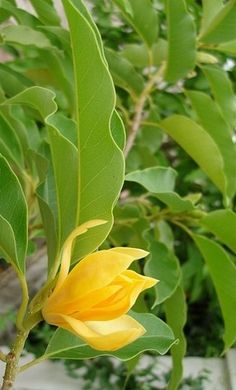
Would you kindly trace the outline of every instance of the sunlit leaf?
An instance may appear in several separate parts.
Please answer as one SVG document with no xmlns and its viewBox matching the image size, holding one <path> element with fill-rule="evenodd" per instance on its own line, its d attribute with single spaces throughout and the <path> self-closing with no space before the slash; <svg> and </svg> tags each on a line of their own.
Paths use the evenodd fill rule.
<svg viewBox="0 0 236 390">
<path fill-rule="evenodd" d="M 128 10 L 126 5 L 125 7 L 124 1 L 118 0 L 114 0 L 114 1 L 122 11 L 123 15 L 136 31 L 143 41 L 150 47 L 157 41 L 159 26 L 158 19 L 158 15 L 152 4 L 151 0 L 131 0 L 125 1 L 131 5 Z"/>
<path fill-rule="evenodd" d="M 196 35 L 194 22 L 192 16 L 188 13 L 185 0 L 166 0 L 166 7 L 167 23 L 168 27 L 167 31 L 168 45 L 168 51 L 167 64 L 165 78 L 172 83 L 184 77 L 194 68 L 196 59 Z"/>
<path fill-rule="evenodd" d="M 198 235 L 194 235 L 193 237 L 206 262 L 209 272 L 214 284 L 219 301 L 225 325 L 224 341 L 225 347 L 225 351 L 235 343 L 236 339 L 236 316 L 234 315 L 236 304 L 236 286 L 235 282 L 236 278 L 236 267 L 232 260 L 222 247 L 213 241 L 205 237 Z"/>
<path fill-rule="evenodd" d="M 201 224 L 206 227 L 221 241 L 225 244 L 233 251 L 236 253 L 236 238 L 235 240 L 236 232 L 236 214 L 232 210 L 228 209 L 223 210 L 217 210 L 209 213 L 201 220 Z"/>
<path fill-rule="evenodd" d="M 234 195 L 236 190 L 236 183 L 235 179 L 236 171 L 236 150 L 235 145 L 232 140 L 231 131 L 230 127 L 225 121 L 218 107 L 212 99 L 206 94 L 202 92 L 194 91 L 188 91 L 187 94 L 191 101 L 194 109 L 195 109 L 199 119 L 200 123 L 207 132 L 212 138 L 216 144 L 219 150 L 222 157 L 224 163 L 223 170 L 225 177 L 225 192 L 230 200 Z M 227 205 L 228 204 L 228 200 L 226 200 Z"/>
<path fill-rule="evenodd" d="M 197 123 L 186 117 L 181 115 L 173 115 L 161 122 L 160 126 L 195 160 L 202 169 L 211 179 L 221 192 L 226 195 L 226 186 L 224 170 L 223 159 L 219 149 L 214 141 L 206 131 L 200 126 Z"/>
<path fill-rule="evenodd" d="M 235 31 L 233 27 L 236 22 L 236 4 L 235 0 L 230 0 L 225 4 L 223 8 L 220 8 L 219 12 L 215 16 L 207 27 L 203 32 L 200 37 L 201 41 L 208 43 L 212 43 L 215 44 L 229 41 L 235 39 Z"/>
<path fill-rule="evenodd" d="M 219 67 L 205 66 L 202 68 L 210 84 L 214 97 L 220 108 L 223 117 L 231 126 L 235 126 L 236 122 L 236 98 L 234 92 L 232 83 L 226 71 L 225 71 Z"/>
<path fill-rule="evenodd" d="M 178 343 L 172 346 L 171 350 L 172 362 L 173 366 L 172 368 L 170 380 L 167 387 L 167 390 L 176 390 L 181 382 L 183 374 L 183 359 L 185 355 L 186 351 L 186 342 L 183 329 L 185 325 L 187 318 L 187 307 L 185 299 L 185 295 L 182 287 L 178 286 L 176 290 L 172 296 L 165 302 L 165 309 L 166 319 L 168 324 L 172 329 L 176 338 L 178 339 Z"/>
<path fill-rule="evenodd" d="M 148 260 L 145 266 L 145 275 L 153 277 L 159 280 L 158 284 L 154 286 L 156 297 L 153 306 L 154 307 L 165 301 L 173 295 L 176 289 L 179 284 L 180 278 L 180 268 L 178 260 L 174 254 L 173 251 L 169 251 L 166 246 L 150 237 L 146 235 L 146 238 L 149 243 L 148 251 L 150 251 L 150 255 Z"/>
<path fill-rule="evenodd" d="M 113 84 L 107 66 L 101 44 L 101 39 L 97 29 L 82 1 L 64 0 L 64 5 L 70 29 L 72 47 L 74 59 L 74 68 L 76 84 L 76 96 L 77 106 L 76 111 L 78 131 L 79 169 L 78 175 L 79 181 L 79 192 L 77 216 L 77 225 L 89 220 L 98 218 L 108 221 L 108 223 L 90 230 L 87 234 L 78 238 L 78 244 L 75 249 L 75 260 L 96 248 L 106 237 L 111 227 L 113 219 L 112 214 L 112 208 L 122 186 L 124 165 L 122 153 L 115 143 L 111 133 L 110 122 L 115 106 L 115 96 Z"/>
<path fill-rule="evenodd" d="M 174 191 L 175 181 L 177 174 L 172 168 L 158 167 L 153 167 L 128 173 L 126 176 L 126 181 L 131 181 L 136 182 L 143 186 L 150 192 L 154 194 L 160 200 L 168 206 L 172 212 L 180 212 L 189 211 L 194 209 L 194 203 L 190 195 L 183 198 Z M 196 202 L 200 197 L 199 195 L 196 199 Z"/>
</svg>

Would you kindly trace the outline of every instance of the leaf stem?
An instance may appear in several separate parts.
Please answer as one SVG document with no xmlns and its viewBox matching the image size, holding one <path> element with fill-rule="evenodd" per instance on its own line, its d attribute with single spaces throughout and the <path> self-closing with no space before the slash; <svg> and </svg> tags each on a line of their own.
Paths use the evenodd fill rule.
<svg viewBox="0 0 236 390">
<path fill-rule="evenodd" d="M 48 358 L 44 355 L 38 358 L 34 359 L 28 363 L 25 364 L 20 367 L 19 370 L 20 373 L 37 364 L 38 364 L 47 359 Z"/>
<path fill-rule="evenodd" d="M 19 309 L 17 315 L 16 319 L 16 323 L 17 329 L 24 331 L 23 323 L 27 308 L 29 299 L 28 288 L 26 280 L 24 275 L 19 271 L 17 267 L 14 267 L 19 279 L 21 287 L 22 293 L 22 301 Z"/>
<path fill-rule="evenodd" d="M 150 79 L 147 83 L 144 89 L 138 99 L 135 105 L 134 112 L 133 120 L 132 120 L 129 134 L 124 152 L 124 156 L 127 157 L 134 143 L 142 121 L 144 107 L 147 100 L 156 82 L 158 82 L 163 79 L 162 78 L 163 73 L 165 68 L 165 64 L 162 64 L 158 70 Z"/>
<path fill-rule="evenodd" d="M 186 232 L 191 238 L 193 234 L 192 233 L 190 229 L 188 229 L 188 227 L 180 222 L 174 219 L 170 219 L 170 222 L 176 225 Z"/>
</svg>

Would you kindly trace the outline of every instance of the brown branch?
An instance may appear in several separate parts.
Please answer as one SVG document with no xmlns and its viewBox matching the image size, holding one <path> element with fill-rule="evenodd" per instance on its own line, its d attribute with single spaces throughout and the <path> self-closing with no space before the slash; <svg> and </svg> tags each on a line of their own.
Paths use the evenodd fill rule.
<svg viewBox="0 0 236 390">
<path fill-rule="evenodd" d="M 130 131 L 127 140 L 126 146 L 124 152 L 124 156 L 127 157 L 134 144 L 137 135 L 142 121 L 144 109 L 147 100 L 155 84 L 160 82 L 162 80 L 164 69 L 164 64 L 163 64 L 154 75 L 150 78 L 145 87 L 143 91 L 137 101 L 134 109 L 134 113 L 130 128 Z"/>
</svg>

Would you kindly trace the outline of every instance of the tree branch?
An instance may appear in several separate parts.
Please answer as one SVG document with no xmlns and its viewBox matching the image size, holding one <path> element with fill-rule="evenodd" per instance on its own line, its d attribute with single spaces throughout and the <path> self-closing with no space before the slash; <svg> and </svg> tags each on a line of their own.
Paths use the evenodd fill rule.
<svg viewBox="0 0 236 390">
<path fill-rule="evenodd" d="M 129 153 L 133 146 L 142 121 L 144 108 L 146 102 L 153 88 L 156 83 L 161 81 L 163 76 L 163 73 L 165 68 L 165 64 L 164 64 L 162 65 L 161 65 L 157 72 L 150 78 L 136 103 L 134 110 L 134 114 L 133 119 L 131 123 L 130 130 L 127 140 L 126 146 L 124 152 L 124 156 L 127 157 Z"/>
</svg>

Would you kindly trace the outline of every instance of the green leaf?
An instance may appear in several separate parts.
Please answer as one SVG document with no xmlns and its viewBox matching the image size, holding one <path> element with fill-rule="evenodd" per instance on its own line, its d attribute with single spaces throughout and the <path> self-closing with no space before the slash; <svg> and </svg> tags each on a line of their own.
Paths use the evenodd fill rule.
<svg viewBox="0 0 236 390">
<path fill-rule="evenodd" d="M 127 14 L 130 14 L 131 17 L 133 17 L 133 11 L 131 6 L 129 0 L 118 0 L 115 2 L 119 5 L 120 5 L 121 8 L 124 9 Z"/>
<path fill-rule="evenodd" d="M 130 314 L 145 327 L 146 333 L 136 341 L 121 349 L 113 352 L 105 352 L 97 351 L 89 347 L 80 339 L 67 331 L 62 329 L 58 329 L 50 341 L 44 356 L 47 358 L 80 359 L 92 358 L 94 357 L 107 355 L 116 357 L 122 360 L 127 360 L 132 358 L 145 351 L 150 350 L 164 355 L 175 342 L 175 339 L 171 330 L 162 320 L 151 314 L 142 314 L 134 312 Z"/>
<path fill-rule="evenodd" d="M 0 30 L 0 39 L 3 43 L 10 44 L 14 44 L 28 46 L 34 46 L 40 49 L 45 48 L 51 48 L 52 50 L 52 46 L 50 42 L 46 36 L 41 32 L 35 30 L 27 26 L 23 25 L 12 25 L 5 27 Z"/>
<path fill-rule="evenodd" d="M 234 196 L 236 189 L 236 183 L 235 179 L 236 173 L 236 153 L 235 144 L 233 143 L 230 129 L 227 123 L 225 122 L 217 105 L 209 96 L 204 93 L 196 91 L 187 91 L 187 96 L 189 97 L 203 127 L 212 138 L 216 144 L 219 150 L 223 160 L 224 164 L 223 168 L 223 172 L 225 176 L 225 194 L 229 200 L 226 200 L 226 204 L 229 204 L 229 201 Z"/>
<path fill-rule="evenodd" d="M 224 341 L 225 347 L 224 352 L 234 344 L 236 340 L 236 318 L 235 314 L 236 300 L 236 266 L 228 255 L 220 245 L 209 239 L 199 235 L 194 235 L 193 237 L 206 262 L 208 268 L 217 293 L 225 325 Z"/>
<path fill-rule="evenodd" d="M 216 15 L 208 26 L 203 32 L 200 37 L 200 40 L 206 43 L 211 43 L 216 44 L 229 41 L 235 39 L 235 31 L 234 27 L 236 23 L 236 0 L 229 0 L 225 5 Z"/>
<path fill-rule="evenodd" d="M 82 1 L 63 0 L 64 5 L 70 29 L 72 48 L 73 52 L 76 87 L 78 139 L 79 161 L 79 194 L 77 202 L 78 207 L 77 214 L 77 225 L 89 220 L 98 218 L 108 221 L 108 223 L 90 230 L 87 234 L 78 238 L 78 245 L 76 245 L 74 257 L 76 260 L 98 247 L 110 231 L 113 221 L 112 210 L 123 183 L 124 165 L 123 155 L 112 137 L 110 123 L 115 107 L 115 96 L 113 84 L 107 66 L 101 44 L 101 39 L 97 29 L 87 11 Z"/>
<path fill-rule="evenodd" d="M 114 111 L 111 120 L 111 127 L 112 135 L 116 143 L 122 151 L 124 149 L 126 142 L 126 134 L 124 125 L 120 116 L 117 111 Z"/>
<path fill-rule="evenodd" d="M 186 349 L 186 342 L 183 329 L 185 325 L 187 318 L 187 305 L 186 305 L 184 292 L 181 286 L 178 286 L 176 290 L 172 296 L 165 302 L 165 309 L 166 319 L 168 324 L 172 329 L 175 336 L 179 341 L 178 343 L 172 346 L 171 350 L 172 362 L 173 368 L 172 368 L 170 380 L 168 384 L 167 390 L 177 390 L 181 382 L 183 374 L 183 359 L 185 355 Z"/>
<path fill-rule="evenodd" d="M 113 77 L 114 83 L 118 86 L 128 91 L 132 95 L 136 96 L 140 95 L 144 88 L 144 81 L 142 76 L 138 73 L 136 71 L 131 63 L 127 59 L 123 58 L 121 54 L 114 51 L 110 49 L 106 49 L 105 52 L 106 58 L 108 62 L 109 68 Z"/>
<path fill-rule="evenodd" d="M 14 162 L 21 170 L 24 165 L 23 159 L 23 155 L 20 143 L 16 133 L 14 129 L 2 113 L 0 113 L 0 151 L 6 158 L 11 160 L 11 162 Z"/>
<path fill-rule="evenodd" d="M 27 247 L 27 206 L 23 191 L 19 182 L 16 176 L 3 156 L 0 155 L 0 247 L 7 260 L 15 265 L 22 274 L 25 270 L 25 259 Z"/>
<path fill-rule="evenodd" d="M 168 45 L 168 54 L 166 71 L 165 76 L 166 80 L 173 83 L 184 77 L 195 67 L 196 55 L 196 35 L 194 22 L 192 17 L 187 10 L 185 0 L 166 0 L 167 29 Z"/>
<path fill-rule="evenodd" d="M 38 28 L 42 31 L 48 36 L 54 40 L 56 39 L 56 42 L 60 42 L 60 46 L 58 47 L 62 47 L 64 51 L 66 51 L 70 57 L 71 55 L 70 38 L 69 31 L 68 31 L 65 29 L 58 26 L 39 26 Z"/>
<path fill-rule="evenodd" d="M 146 236 L 146 238 L 149 243 L 148 249 L 150 253 L 149 259 L 146 263 L 145 268 L 145 275 L 153 277 L 159 280 L 158 284 L 154 286 L 156 298 L 153 307 L 155 307 L 165 301 L 173 295 L 176 289 L 179 284 L 180 278 L 180 268 L 178 260 L 175 256 L 173 252 L 168 250 L 166 246 L 150 237 L 150 235 Z"/>
<path fill-rule="evenodd" d="M 58 237 L 60 248 L 69 234 L 76 227 L 77 200 L 78 198 L 78 189 L 77 185 L 78 181 L 78 153 L 76 147 L 66 138 L 62 135 L 56 126 L 58 122 L 58 118 L 56 115 L 54 123 L 54 113 L 57 108 L 57 106 L 54 101 L 55 95 L 52 91 L 39 87 L 33 87 L 23 91 L 23 92 L 8 100 L 6 104 L 26 104 L 31 107 L 40 112 L 42 118 L 48 126 L 49 141 L 51 149 L 53 168 L 55 178 L 57 198 L 58 226 Z M 41 192 L 40 200 L 42 205 L 43 196 Z M 49 214 L 49 210 L 45 210 L 45 203 L 44 205 L 44 212 Z M 44 222 L 47 223 L 46 216 Z M 52 229 L 50 229 L 51 235 L 52 237 Z"/>
<path fill-rule="evenodd" d="M 190 195 L 182 199 L 174 190 L 175 182 L 177 174 L 172 168 L 158 167 L 152 167 L 142 170 L 138 170 L 127 174 L 125 180 L 128 181 L 136 182 L 143 186 L 150 192 L 154 194 L 160 200 L 168 206 L 172 212 L 178 213 L 186 211 L 194 210 L 194 204 L 193 200 Z M 200 196 L 194 200 L 197 201 Z"/>
<path fill-rule="evenodd" d="M 151 50 L 151 58 L 150 56 L 150 52 L 145 44 L 127 44 L 123 46 L 122 52 L 122 56 L 126 58 L 131 64 L 138 68 L 143 68 L 147 67 L 151 65 L 158 66 L 167 58 L 167 41 L 161 38 L 157 42 L 152 45 Z"/>
<path fill-rule="evenodd" d="M 74 88 L 74 80 L 72 80 L 71 74 L 73 71 L 71 62 L 68 65 L 68 60 L 61 52 L 57 52 L 54 50 L 50 50 L 46 49 L 41 52 L 41 58 L 45 63 L 46 68 L 48 69 L 50 81 L 55 88 L 64 93 L 67 100 L 66 109 L 70 112 L 73 117 L 74 114 L 75 107 Z M 35 72 L 37 77 L 37 68 Z M 46 86 L 48 83 L 46 80 Z M 36 85 L 37 83 L 37 78 L 36 79 Z"/>
<path fill-rule="evenodd" d="M 55 178 L 57 198 L 58 222 L 58 235 L 59 245 L 61 248 L 65 240 L 70 233 L 76 226 L 77 209 L 78 189 L 78 152 L 76 148 L 60 131 L 57 127 L 58 121 L 58 117 L 53 115 L 57 107 L 54 101 L 55 96 L 53 92 L 44 88 L 38 87 L 33 87 L 26 90 L 9 100 L 8 99 L 8 104 L 19 103 L 28 105 L 39 111 L 46 124 L 48 125 L 48 132 L 52 158 L 53 170 Z"/>
<path fill-rule="evenodd" d="M 54 100 L 55 96 L 54 92 L 48 89 L 36 86 L 25 89 L 25 90 L 9 99 L 4 102 L 5 105 L 10 105 L 21 104 L 26 105 L 32 108 L 40 113 L 42 120 L 46 118 L 57 110 L 57 106 Z"/>
<path fill-rule="evenodd" d="M 14 17 L 19 24 L 22 25 L 28 26 L 33 28 L 38 26 L 42 24 L 41 23 L 35 16 L 28 12 L 23 9 L 19 8 L 14 4 L 11 2 L 7 0 L 1 0 L 1 9 L 5 10 L 8 14 L 8 18 L 10 15 Z"/>
<path fill-rule="evenodd" d="M 16 243 L 14 233 L 12 227 L 8 221 L 1 215 L 0 216 L 0 248 L 1 254 L 6 258 L 4 259 L 10 263 L 18 265 L 18 261 L 16 247 Z"/>
<path fill-rule="evenodd" d="M 223 6 L 223 1 L 221 0 L 203 0 L 202 3 L 203 11 L 201 23 L 201 33 L 203 34 L 204 32 L 208 27 L 212 20 L 215 16 L 221 9 Z"/>
<path fill-rule="evenodd" d="M 53 116 L 53 124 L 59 131 L 61 135 L 62 135 L 76 147 L 78 142 L 77 135 L 77 129 L 76 122 L 72 119 L 67 117 L 60 111 L 61 112 L 56 112 Z"/>
<path fill-rule="evenodd" d="M 49 154 L 49 149 L 45 144 L 43 151 L 44 155 L 31 151 L 31 154 L 37 170 L 39 177 L 39 184 L 36 190 L 36 193 L 39 205 L 41 216 L 46 237 L 48 258 L 48 270 L 49 272 L 54 262 L 58 252 L 58 215 L 56 193 L 56 186 L 55 179 L 53 173 L 53 169 Z"/>
<path fill-rule="evenodd" d="M 44 24 L 49 25 L 59 25 L 60 23 L 60 19 L 57 14 L 53 6 L 53 2 L 52 1 L 44 0 L 30 0 L 30 2 L 34 8 L 38 15 L 39 20 Z"/>
<path fill-rule="evenodd" d="M 194 159 L 201 168 L 211 179 L 221 192 L 226 195 L 226 186 L 224 170 L 223 159 L 218 147 L 214 141 L 204 129 L 192 120 L 182 115 L 174 115 L 160 122 L 160 126 Z"/>
<path fill-rule="evenodd" d="M 213 49 L 227 54 L 231 56 L 236 56 L 236 39 L 229 41 L 218 45 L 213 47 Z"/>
<path fill-rule="evenodd" d="M 54 116 L 48 118 L 47 123 L 50 125 L 49 130 L 49 139 L 51 150 L 57 193 L 58 215 L 58 232 L 59 246 L 61 247 L 70 233 L 76 226 L 77 209 L 78 189 L 77 183 L 78 169 L 78 151 L 74 145 L 69 140 L 63 136 L 54 124 Z"/>
<path fill-rule="evenodd" d="M 236 214 L 231 210 L 228 209 L 224 210 L 217 210 L 212 212 L 207 215 L 203 219 L 199 222 L 204 226 L 225 244 L 233 251 L 236 253 L 236 242 L 235 237 L 236 233 Z"/>
<path fill-rule="evenodd" d="M 121 10 L 124 16 L 130 24 L 136 31 L 142 40 L 146 43 L 148 47 L 151 47 L 153 43 L 157 41 L 159 25 L 158 20 L 158 15 L 150 0 L 130 0 L 126 2 L 130 4 L 129 11 L 125 6 L 124 1 L 118 0 L 113 0 Z"/>
<path fill-rule="evenodd" d="M 233 128 L 236 124 L 236 98 L 234 93 L 233 86 L 226 71 L 218 67 L 208 66 L 201 67 L 202 68 L 210 84 L 213 95 L 220 108 L 222 116 L 224 117 L 225 121 L 229 123 Z"/>
<path fill-rule="evenodd" d="M 0 84 L 6 95 L 10 97 L 20 92 L 26 88 L 33 85 L 33 83 L 28 79 L 18 72 L 15 71 L 3 64 L 0 64 Z"/>
</svg>

